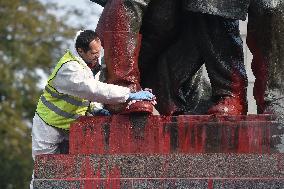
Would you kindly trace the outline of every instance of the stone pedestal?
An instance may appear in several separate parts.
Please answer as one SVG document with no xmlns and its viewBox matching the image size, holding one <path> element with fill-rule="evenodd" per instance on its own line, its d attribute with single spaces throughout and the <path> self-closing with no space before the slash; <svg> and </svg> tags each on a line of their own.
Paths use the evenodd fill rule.
<svg viewBox="0 0 284 189">
<path fill-rule="evenodd" d="M 34 187 L 40 189 L 58 188 L 65 189 L 122 188 L 138 188 L 171 188 L 209 189 L 258 188 L 284 188 L 284 156 L 281 152 L 281 137 L 283 130 L 272 116 L 266 115 L 233 116 L 184 116 L 170 117 L 152 116 L 146 117 L 145 116 L 82 117 L 73 124 L 70 131 L 69 154 L 53 155 L 41 155 L 36 157 Z"/>
</svg>

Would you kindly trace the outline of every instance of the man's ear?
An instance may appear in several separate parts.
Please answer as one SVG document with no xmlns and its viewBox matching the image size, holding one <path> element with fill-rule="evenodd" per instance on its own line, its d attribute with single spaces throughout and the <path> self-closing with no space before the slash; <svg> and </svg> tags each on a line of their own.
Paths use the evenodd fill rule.
<svg viewBox="0 0 284 189">
<path fill-rule="evenodd" d="M 83 51 L 84 52 L 82 48 L 78 48 L 77 51 L 79 55 L 82 55 Z"/>
</svg>

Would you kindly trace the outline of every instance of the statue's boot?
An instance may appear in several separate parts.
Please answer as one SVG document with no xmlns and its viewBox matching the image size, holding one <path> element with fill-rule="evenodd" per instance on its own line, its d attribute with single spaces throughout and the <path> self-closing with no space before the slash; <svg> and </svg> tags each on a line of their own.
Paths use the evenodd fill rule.
<svg viewBox="0 0 284 189">
<path fill-rule="evenodd" d="M 247 113 L 247 101 L 246 97 L 247 89 L 247 78 L 244 64 L 243 45 L 239 30 L 239 24 L 238 20 L 229 19 L 216 16 L 203 14 L 199 15 L 196 14 L 196 22 L 198 30 L 200 31 L 198 35 L 201 42 L 200 50 L 206 66 L 212 89 L 212 100 L 214 105 L 208 109 L 208 114 L 227 115 L 243 115 Z"/>
<path fill-rule="evenodd" d="M 247 104 L 245 100 L 243 100 L 243 98 L 235 96 L 231 96 L 233 97 L 227 97 L 223 98 L 220 100 L 213 106 L 208 110 L 208 114 L 223 115 L 245 115 L 247 112 Z"/>
<path fill-rule="evenodd" d="M 138 57 L 140 46 L 141 36 L 139 36 L 139 32 L 142 22 L 143 14 L 150 0 L 133 1 L 123 0 L 108 0 L 103 11 L 98 23 L 96 30 L 103 44 L 105 54 L 104 55 L 107 68 L 107 82 L 113 84 L 129 87 L 132 93 L 141 90 L 140 81 L 140 74 L 138 68 Z M 128 113 L 137 112 L 152 113 L 153 109 L 153 105 L 148 101 L 136 101 L 130 105 L 127 103 L 115 106 L 109 105 L 107 107 L 113 114 L 122 113 Z"/>
<path fill-rule="evenodd" d="M 215 105 L 214 105 L 208 110 L 208 114 L 223 115 L 246 115 L 247 111 L 247 100 L 246 96 L 247 92 L 247 81 L 244 77 L 242 73 L 241 75 L 239 69 L 234 69 L 231 71 L 227 70 L 228 73 L 231 72 L 231 79 L 224 80 L 222 81 L 218 76 L 217 74 L 213 76 L 213 78 L 218 79 L 220 79 L 220 83 L 225 82 L 221 85 L 213 85 L 212 88 L 215 100 Z M 211 75 L 211 80 L 212 80 L 212 76 Z"/>
<path fill-rule="evenodd" d="M 245 73 L 244 68 L 240 68 L 243 63 L 241 61 L 238 63 L 229 65 L 221 64 L 222 66 L 213 74 L 214 70 L 210 70 L 209 73 L 211 84 L 214 83 L 212 86 L 213 100 L 216 103 L 208 110 L 208 114 L 223 115 L 246 115 L 247 111 L 247 80 Z"/>
<path fill-rule="evenodd" d="M 138 67 L 138 58 L 140 46 L 141 39 L 141 35 L 134 34 L 130 32 L 105 32 L 104 37 L 105 62 L 107 67 L 107 83 L 123 86 L 130 88 L 131 92 L 141 91 L 140 80 L 140 75 Z M 108 105 L 107 107 L 112 113 L 117 114 L 125 114 L 137 112 L 138 113 L 153 113 L 153 105 L 148 101 L 134 101 L 118 105 Z"/>
</svg>

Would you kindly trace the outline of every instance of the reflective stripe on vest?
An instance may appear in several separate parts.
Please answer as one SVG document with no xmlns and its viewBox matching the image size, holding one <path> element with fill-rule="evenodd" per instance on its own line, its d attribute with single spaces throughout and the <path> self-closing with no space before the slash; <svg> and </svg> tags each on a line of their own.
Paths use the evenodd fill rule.
<svg viewBox="0 0 284 189">
<path fill-rule="evenodd" d="M 67 95 L 59 95 L 58 93 L 54 92 L 46 86 L 45 88 L 46 92 L 48 92 L 52 97 L 57 98 L 61 100 L 63 100 L 75 106 L 83 106 L 88 107 L 90 103 L 87 101 L 84 102 L 83 100 L 83 102 L 75 99 L 73 98 L 71 98 Z"/>
<path fill-rule="evenodd" d="M 74 121 L 81 116 L 84 116 L 87 110 L 89 105 L 89 101 L 80 98 L 65 94 L 59 93 L 53 86 L 53 81 L 58 71 L 62 66 L 64 64 L 71 61 L 75 61 L 84 67 L 85 65 L 81 63 L 78 59 L 69 52 L 67 52 L 60 60 L 51 74 L 48 79 L 48 83 L 45 88 L 42 94 L 38 103 L 36 112 L 42 120 L 49 125 L 59 128 L 68 130 L 70 128 L 70 124 Z"/>
<path fill-rule="evenodd" d="M 80 117 L 81 116 L 83 115 L 77 115 L 66 112 L 62 110 L 53 104 L 47 101 L 45 97 L 43 96 L 42 95 L 40 99 L 44 105 L 57 114 L 63 117 L 72 119 L 76 119 Z"/>
</svg>

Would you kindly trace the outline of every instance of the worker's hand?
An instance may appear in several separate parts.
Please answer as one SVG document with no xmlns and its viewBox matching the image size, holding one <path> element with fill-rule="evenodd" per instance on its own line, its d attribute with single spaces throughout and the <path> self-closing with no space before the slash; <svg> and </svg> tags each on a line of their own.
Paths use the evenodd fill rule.
<svg viewBox="0 0 284 189">
<path fill-rule="evenodd" d="M 109 111 L 105 109 L 97 109 L 93 111 L 92 114 L 92 115 L 97 116 L 107 116 L 111 115 Z"/>
<path fill-rule="evenodd" d="M 146 100 L 150 101 L 155 99 L 155 96 L 149 91 L 138 91 L 140 92 L 130 93 L 129 98 L 129 100 Z"/>
</svg>

